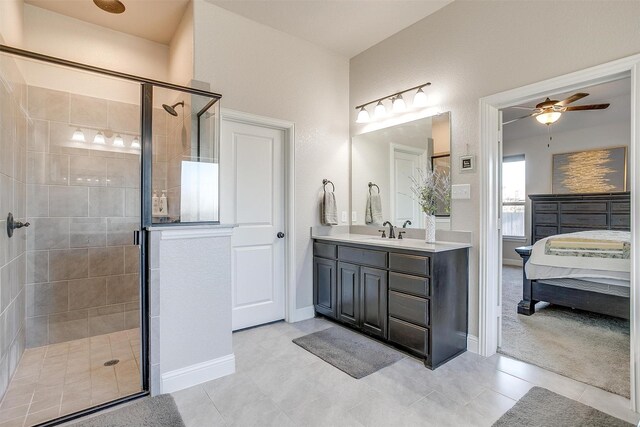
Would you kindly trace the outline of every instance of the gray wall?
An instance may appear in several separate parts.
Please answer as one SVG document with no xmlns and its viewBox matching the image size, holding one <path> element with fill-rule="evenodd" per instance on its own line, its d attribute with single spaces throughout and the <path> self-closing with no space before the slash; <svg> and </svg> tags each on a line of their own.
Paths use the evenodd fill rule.
<svg viewBox="0 0 640 427">
<path fill-rule="evenodd" d="M 350 92 L 351 136 L 361 133 L 364 127 L 356 122 L 356 105 L 428 81 L 433 82 L 425 94 L 439 94 L 441 111 L 451 111 L 453 164 L 462 155 L 479 153 L 479 98 L 614 60 L 640 52 L 640 28 L 636 19 L 640 14 L 640 2 L 578 1 L 546 2 L 542 8 L 540 2 L 510 1 L 455 1 L 435 13 L 352 58 L 350 64 Z M 470 254 L 469 334 L 478 334 L 478 260 L 480 192 L 478 173 L 461 173 L 454 166 L 452 176 L 453 184 L 471 184 L 471 200 L 454 200 L 452 204 L 452 229 L 473 231 L 475 247 Z M 562 28 L 562 37 L 553 31 L 543 31 L 548 28 Z M 589 38 L 585 43 L 585 31 Z"/>
</svg>

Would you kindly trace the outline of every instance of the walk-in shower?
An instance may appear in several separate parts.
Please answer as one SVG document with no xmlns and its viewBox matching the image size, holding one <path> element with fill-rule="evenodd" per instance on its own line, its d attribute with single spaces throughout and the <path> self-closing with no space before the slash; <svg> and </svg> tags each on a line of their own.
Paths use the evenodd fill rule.
<svg viewBox="0 0 640 427">
<path fill-rule="evenodd" d="M 148 393 L 149 377 L 148 326 L 150 313 L 146 288 L 145 228 L 155 223 L 175 224 L 187 221 L 217 221 L 217 142 L 217 121 L 210 119 L 204 124 L 197 113 L 205 111 L 216 120 L 219 95 L 155 82 L 29 53 L 0 45 L 0 231 L 0 425 L 6 422 L 27 426 L 84 413 L 88 409 Z M 154 189 L 159 200 L 164 193 L 166 210 L 158 216 L 153 212 Z M 184 109 L 180 118 L 175 110 L 179 105 Z"/>
</svg>

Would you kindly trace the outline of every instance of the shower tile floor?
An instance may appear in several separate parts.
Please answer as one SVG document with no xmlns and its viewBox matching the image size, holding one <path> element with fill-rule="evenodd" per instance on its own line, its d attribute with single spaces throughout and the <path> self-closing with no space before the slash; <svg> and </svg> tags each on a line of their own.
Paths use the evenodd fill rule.
<svg viewBox="0 0 640 427">
<path fill-rule="evenodd" d="M 15 374 L 0 405 L 0 427 L 26 427 L 141 391 L 140 374 L 140 334 L 137 328 L 129 330 L 25 350 Z M 104 366 L 104 362 L 117 358 L 120 362 L 112 366 Z"/>
</svg>

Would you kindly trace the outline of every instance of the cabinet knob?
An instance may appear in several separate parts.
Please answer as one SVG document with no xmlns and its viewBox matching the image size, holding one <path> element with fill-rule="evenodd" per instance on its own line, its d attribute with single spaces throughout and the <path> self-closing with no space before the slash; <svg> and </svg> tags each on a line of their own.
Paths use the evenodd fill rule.
<svg viewBox="0 0 640 427">
<path fill-rule="evenodd" d="M 277 234 L 277 238 L 280 238 L 281 239 L 285 237 L 285 234 L 282 232 L 278 232 Z"/>
</svg>

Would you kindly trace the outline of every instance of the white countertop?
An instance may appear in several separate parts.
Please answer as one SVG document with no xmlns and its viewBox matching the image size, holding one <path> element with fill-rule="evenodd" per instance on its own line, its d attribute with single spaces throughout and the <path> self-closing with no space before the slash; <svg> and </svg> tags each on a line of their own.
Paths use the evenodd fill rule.
<svg viewBox="0 0 640 427">
<path fill-rule="evenodd" d="M 325 241 L 361 244 L 389 248 L 396 248 L 421 251 L 433 253 L 465 248 L 470 248 L 471 244 L 439 241 L 435 243 L 427 243 L 422 240 L 418 239 L 405 238 L 401 239 L 390 239 L 372 235 L 344 233 L 325 236 L 312 234 L 313 239 Z"/>
</svg>

